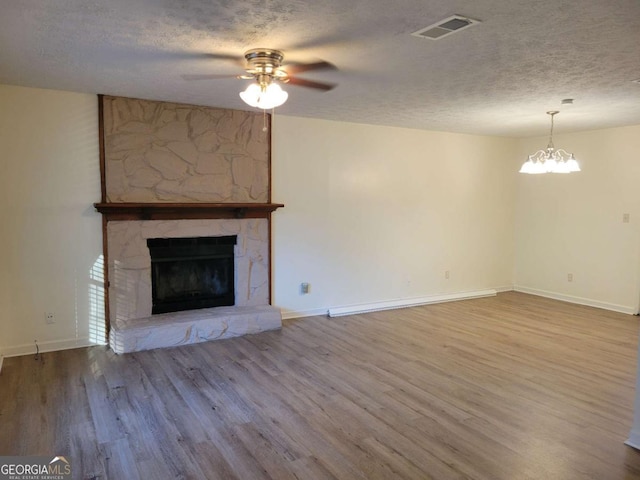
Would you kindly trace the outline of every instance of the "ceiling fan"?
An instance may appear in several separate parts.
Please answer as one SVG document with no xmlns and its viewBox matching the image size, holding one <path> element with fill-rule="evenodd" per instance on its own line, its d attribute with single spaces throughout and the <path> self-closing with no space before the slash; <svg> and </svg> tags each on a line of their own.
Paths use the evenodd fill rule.
<svg viewBox="0 0 640 480">
<path fill-rule="evenodd" d="M 300 73 L 314 70 L 329 69 L 335 69 L 335 66 L 328 62 L 324 61 L 302 64 L 291 64 L 283 66 L 284 55 L 282 51 L 266 48 L 257 48 L 246 51 L 244 55 L 245 61 L 245 74 L 239 75 L 218 75 L 214 74 L 192 75 L 181 75 L 184 80 L 202 80 L 234 77 L 239 79 L 254 80 L 240 95 L 243 101 L 251 106 L 266 109 L 274 108 L 283 104 L 288 99 L 288 94 L 280 88 L 279 83 L 289 84 L 326 91 L 333 89 L 335 84 L 312 81 L 294 76 Z M 213 58 L 236 59 L 227 55 L 219 55 L 213 54 Z"/>
</svg>

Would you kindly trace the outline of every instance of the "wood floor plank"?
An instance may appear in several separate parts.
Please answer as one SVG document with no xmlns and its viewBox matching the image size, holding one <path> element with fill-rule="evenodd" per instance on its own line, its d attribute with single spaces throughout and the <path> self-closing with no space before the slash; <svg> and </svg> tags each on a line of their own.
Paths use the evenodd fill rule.
<svg viewBox="0 0 640 480">
<path fill-rule="evenodd" d="M 639 318 L 509 291 L 495 297 L 335 318 L 315 317 L 286 321 L 282 330 L 234 339 L 118 356 L 103 346 L 5 359 L 0 379 L 0 455 L 66 455 L 70 460 L 77 478 L 118 480 L 124 478 L 258 480 L 437 480 L 640 479 L 640 453 L 624 445 L 633 421 Z"/>
</svg>

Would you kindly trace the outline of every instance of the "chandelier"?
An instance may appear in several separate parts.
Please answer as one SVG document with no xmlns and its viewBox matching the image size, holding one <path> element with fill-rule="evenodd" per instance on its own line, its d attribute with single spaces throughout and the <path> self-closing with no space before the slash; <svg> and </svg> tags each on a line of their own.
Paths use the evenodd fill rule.
<svg viewBox="0 0 640 480">
<path fill-rule="evenodd" d="M 530 174 L 555 173 L 566 173 L 579 172 L 580 168 L 578 163 L 573 154 L 570 154 L 564 150 L 555 148 L 553 142 L 553 138 L 554 117 L 560 111 L 548 111 L 547 114 L 551 116 L 551 125 L 548 145 L 545 150 L 540 150 L 528 156 L 528 158 L 523 164 L 519 172 Z"/>
</svg>

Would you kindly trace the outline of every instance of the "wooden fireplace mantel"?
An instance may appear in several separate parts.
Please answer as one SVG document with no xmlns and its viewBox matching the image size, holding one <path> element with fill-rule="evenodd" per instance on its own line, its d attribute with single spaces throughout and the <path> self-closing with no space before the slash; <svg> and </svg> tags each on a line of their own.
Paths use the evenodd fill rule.
<svg viewBox="0 0 640 480">
<path fill-rule="evenodd" d="M 102 214 L 107 221 L 120 220 L 166 220 L 189 219 L 212 219 L 269 218 L 270 213 L 285 205 L 274 203 L 140 203 L 100 202 L 94 204 L 95 209 Z"/>
</svg>

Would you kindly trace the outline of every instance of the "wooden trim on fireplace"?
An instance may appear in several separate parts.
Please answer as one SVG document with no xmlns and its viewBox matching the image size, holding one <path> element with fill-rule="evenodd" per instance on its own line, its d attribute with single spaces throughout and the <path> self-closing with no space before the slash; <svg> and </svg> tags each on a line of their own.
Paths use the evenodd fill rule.
<svg viewBox="0 0 640 480">
<path fill-rule="evenodd" d="M 110 309 L 109 294 L 110 288 L 108 272 L 109 259 L 108 255 L 107 232 L 107 220 L 105 216 L 102 217 L 103 252 L 104 298 L 105 306 L 104 304 L 105 316 L 105 341 L 109 343 L 110 321 Z"/>
<path fill-rule="evenodd" d="M 268 123 L 269 121 L 268 130 L 268 159 L 267 157 L 268 166 L 267 166 L 269 174 L 267 179 L 268 185 L 268 202 L 272 202 L 272 177 L 271 173 L 272 171 L 272 126 L 273 124 L 272 119 L 272 115 L 268 113 Z"/>
<path fill-rule="evenodd" d="M 135 203 L 101 202 L 93 204 L 96 210 L 104 215 L 107 221 L 122 220 L 167 220 L 190 219 L 217 219 L 270 218 L 270 213 L 285 205 L 273 203 Z"/>
<path fill-rule="evenodd" d="M 97 95 L 98 103 L 98 125 L 99 155 L 100 180 L 101 194 L 101 202 L 106 202 L 107 197 L 106 192 L 106 163 L 105 146 L 104 123 L 104 97 L 101 93 Z M 108 252 L 107 219 L 103 214 L 102 221 L 103 253 L 104 285 L 104 300 L 105 322 L 105 342 L 109 343 L 110 321 L 109 281 L 108 268 L 109 263 Z"/>
<path fill-rule="evenodd" d="M 272 305 L 273 291 L 272 263 L 272 244 L 273 246 L 272 237 L 272 226 L 271 213 L 269 213 L 268 222 L 268 243 L 269 241 L 268 250 L 268 279 L 269 283 L 268 300 L 269 305 Z"/>
<path fill-rule="evenodd" d="M 268 240 L 269 244 L 268 261 L 268 278 L 269 284 L 268 301 L 269 305 L 272 305 L 273 291 L 272 264 L 273 259 L 272 250 L 272 232 L 271 211 L 268 214 Z M 268 173 L 269 171 L 268 180 L 268 202 L 272 202 L 272 137 L 273 115 L 269 113 L 268 118 L 269 123 L 268 128 L 269 135 L 268 136 Z"/>
<path fill-rule="evenodd" d="M 99 141 L 99 158 L 101 186 L 101 202 L 106 202 L 107 197 L 106 192 L 106 160 L 105 153 L 104 118 L 104 96 L 100 94 L 98 96 L 98 117 L 99 125 L 98 123 L 99 133 L 98 137 Z"/>
</svg>

